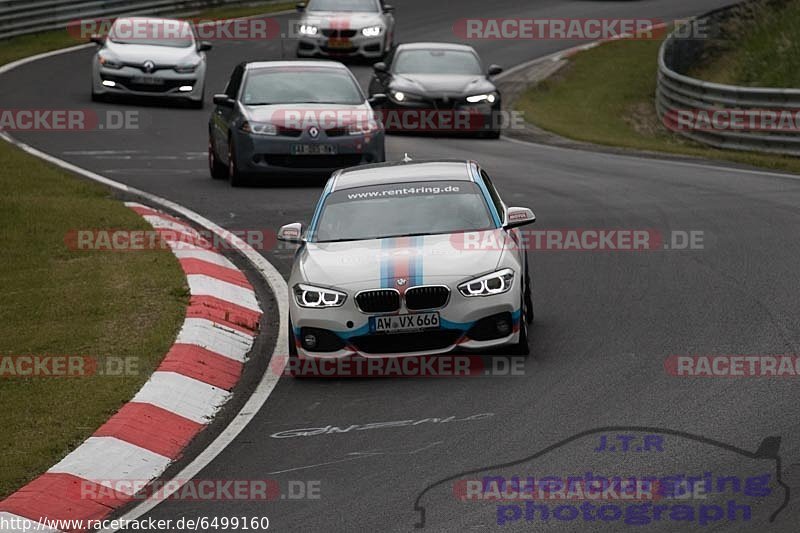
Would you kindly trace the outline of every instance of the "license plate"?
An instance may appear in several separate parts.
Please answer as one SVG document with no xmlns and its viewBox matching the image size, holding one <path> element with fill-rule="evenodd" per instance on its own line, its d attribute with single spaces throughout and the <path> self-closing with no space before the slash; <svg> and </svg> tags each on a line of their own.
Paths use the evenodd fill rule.
<svg viewBox="0 0 800 533">
<path fill-rule="evenodd" d="M 370 317 L 369 323 L 371 332 L 376 333 L 394 333 L 401 332 L 416 331 L 439 328 L 440 322 L 438 311 L 437 312 L 425 313 L 402 315 L 384 316 L 378 316 Z"/>
<path fill-rule="evenodd" d="M 329 48 L 336 49 L 347 49 L 352 47 L 351 41 L 348 39 L 330 39 L 328 43 Z"/>
<path fill-rule="evenodd" d="M 164 81 L 162 79 L 150 76 L 139 76 L 133 78 L 133 82 L 144 85 L 163 85 Z"/>
<path fill-rule="evenodd" d="M 292 155 L 335 155 L 337 152 L 335 145 L 327 144 L 294 144 L 291 148 Z"/>
</svg>

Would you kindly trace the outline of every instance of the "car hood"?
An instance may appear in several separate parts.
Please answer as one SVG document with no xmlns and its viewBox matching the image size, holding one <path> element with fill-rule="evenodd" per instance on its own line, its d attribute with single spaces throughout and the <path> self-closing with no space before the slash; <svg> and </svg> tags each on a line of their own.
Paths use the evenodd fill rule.
<svg viewBox="0 0 800 533">
<path fill-rule="evenodd" d="M 135 44 L 123 44 L 107 41 L 104 51 L 112 53 L 119 60 L 129 63 L 140 64 L 148 60 L 152 61 L 158 65 L 176 65 L 186 63 L 190 63 L 196 61 L 198 54 L 194 47 L 182 48 L 162 46 Z"/>
<path fill-rule="evenodd" d="M 366 102 L 354 105 L 344 104 L 280 104 L 256 106 L 242 105 L 246 118 L 255 122 L 268 122 L 278 125 L 284 125 L 288 127 L 297 127 L 298 122 L 302 129 L 307 126 L 314 125 L 327 127 L 342 127 L 351 123 L 362 122 L 371 116 L 372 110 L 370 105 Z"/>
<path fill-rule="evenodd" d="M 322 29 L 359 29 L 371 26 L 380 25 L 384 25 L 383 16 L 378 13 L 360 13 L 317 11 L 307 13 L 301 22 L 315 25 Z"/>
<path fill-rule="evenodd" d="M 414 94 L 428 95 L 433 94 L 445 94 L 462 95 L 477 94 L 494 91 L 495 87 L 484 75 L 455 75 L 433 74 L 399 74 L 394 77 L 390 89 L 404 91 Z"/>
<path fill-rule="evenodd" d="M 439 283 L 454 283 L 495 270 L 500 262 L 508 237 L 500 230 L 490 230 L 501 245 L 490 249 L 477 250 L 473 249 L 465 250 L 463 234 L 451 234 L 329 243 L 307 243 L 298 254 L 297 261 L 303 279 L 309 283 L 355 290 L 395 286 L 397 278 L 406 278 L 408 286 Z M 483 235 L 488 232 L 475 232 L 470 235 Z"/>
</svg>

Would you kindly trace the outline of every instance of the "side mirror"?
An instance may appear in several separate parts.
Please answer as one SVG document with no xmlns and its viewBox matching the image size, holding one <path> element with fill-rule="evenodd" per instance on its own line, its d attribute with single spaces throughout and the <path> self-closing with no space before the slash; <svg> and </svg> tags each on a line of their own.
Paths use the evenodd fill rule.
<svg viewBox="0 0 800 533">
<path fill-rule="evenodd" d="M 235 100 L 231 99 L 227 94 L 215 94 L 213 97 L 213 103 L 216 105 L 233 108 L 235 104 Z"/>
<path fill-rule="evenodd" d="M 388 98 L 386 94 L 382 93 L 377 93 L 371 96 L 367 100 L 370 105 L 381 105 L 387 102 Z"/>
<path fill-rule="evenodd" d="M 296 4 L 296 11 L 301 13 L 305 11 L 306 7 L 306 5 L 304 2 L 300 2 Z"/>
<path fill-rule="evenodd" d="M 198 51 L 208 51 L 212 49 L 213 45 L 209 42 L 205 41 L 201 41 L 198 46 Z"/>
<path fill-rule="evenodd" d="M 391 13 L 395 11 L 395 10 L 394 6 L 387 4 L 383 6 L 383 12 L 386 13 Z"/>
<path fill-rule="evenodd" d="M 280 241 L 294 243 L 299 243 L 303 242 L 302 233 L 302 223 L 292 223 L 282 226 L 279 230 L 276 238 Z"/>
<path fill-rule="evenodd" d="M 90 42 L 92 42 L 99 45 L 104 45 L 105 43 L 105 37 L 98 35 L 92 35 L 90 38 Z"/>
<path fill-rule="evenodd" d="M 378 62 L 373 65 L 373 71 L 377 73 L 386 73 L 387 71 L 387 66 L 385 62 Z"/>
<path fill-rule="evenodd" d="M 509 207 L 507 211 L 507 221 L 504 227 L 507 228 L 512 228 L 534 223 L 536 220 L 534 213 L 530 209 L 522 207 Z"/>
<path fill-rule="evenodd" d="M 503 68 L 501 66 L 494 64 L 493 64 L 489 66 L 488 71 L 488 75 L 491 76 L 495 76 L 503 72 Z"/>
</svg>

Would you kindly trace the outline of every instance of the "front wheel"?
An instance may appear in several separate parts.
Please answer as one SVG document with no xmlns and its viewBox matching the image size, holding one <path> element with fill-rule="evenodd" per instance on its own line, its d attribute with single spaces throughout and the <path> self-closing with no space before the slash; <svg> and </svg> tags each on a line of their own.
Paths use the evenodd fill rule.
<svg viewBox="0 0 800 533">
<path fill-rule="evenodd" d="M 216 154 L 211 136 L 209 136 L 208 147 L 208 157 L 209 171 L 212 178 L 216 180 L 221 180 L 227 178 L 227 169 L 225 165 L 219 162 L 216 156 Z"/>
<path fill-rule="evenodd" d="M 236 165 L 235 158 L 235 148 L 233 143 L 233 139 L 229 139 L 228 146 L 228 178 L 229 182 L 232 187 L 239 187 L 244 185 L 244 179 Z"/>
<path fill-rule="evenodd" d="M 512 355 L 521 355 L 526 356 L 530 354 L 530 350 L 528 342 L 528 331 L 529 317 L 533 312 L 532 308 L 529 308 L 528 301 L 523 292 L 521 296 L 521 300 L 519 324 L 519 339 L 518 343 L 512 346 Z"/>
</svg>

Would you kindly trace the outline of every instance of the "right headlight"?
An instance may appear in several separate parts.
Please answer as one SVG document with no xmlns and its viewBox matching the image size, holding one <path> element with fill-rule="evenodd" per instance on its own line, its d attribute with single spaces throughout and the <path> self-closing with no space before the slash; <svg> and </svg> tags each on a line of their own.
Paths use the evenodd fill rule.
<svg viewBox="0 0 800 533">
<path fill-rule="evenodd" d="M 507 268 L 464 282 L 457 287 L 463 296 L 470 297 L 474 297 L 494 295 L 504 293 L 510 290 L 513 283 L 514 275 L 514 270 Z"/>
<path fill-rule="evenodd" d="M 260 123 L 245 121 L 241 126 L 241 131 L 251 134 L 260 135 L 277 135 L 277 127 L 270 123 Z"/>
<path fill-rule="evenodd" d="M 345 293 L 332 289 L 303 284 L 298 284 L 294 286 L 295 300 L 300 307 L 309 308 L 316 308 L 339 307 L 344 304 L 347 296 Z"/>
</svg>

